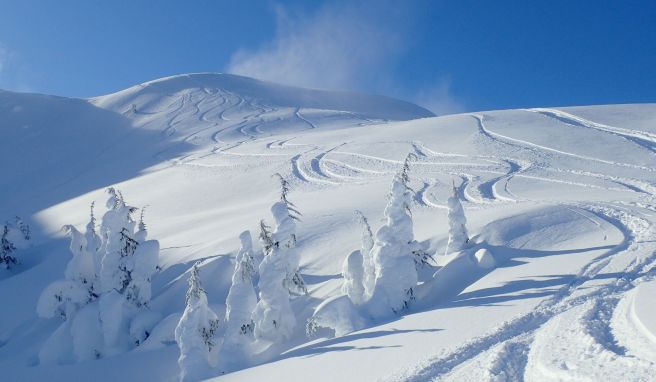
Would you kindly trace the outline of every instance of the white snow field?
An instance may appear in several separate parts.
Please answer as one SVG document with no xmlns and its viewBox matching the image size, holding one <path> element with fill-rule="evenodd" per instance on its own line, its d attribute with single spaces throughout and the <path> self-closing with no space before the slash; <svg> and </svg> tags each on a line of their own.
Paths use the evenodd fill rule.
<svg viewBox="0 0 656 382">
<path fill-rule="evenodd" d="M 261 218 L 273 225 L 270 207 L 281 199 L 278 173 L 290 183 L 289 199 L 302 215 L 296 223 L 296 251 L 308 293 L 290 296 L 296 323 L 290 337 L 274 344 L 260 341 L 242 357 L 220 348 L 218 365 L 205 376 L 217 381 L 562 381 L 656 381 L 656 104 L 600 106 L 479 112 L 438 117 L 416 105 L 384 97 L 293 88 L 226 74 L 190 74 L 152 81 L 90 100 L 0 91 L 0 220 L 20 216 L 32 226 L 31 247 L 16 252 L 21 264 L 0 272 L 0 381 L 178 381 L 180 372 L 174 331 L 183 312 L 191 267 L 200 258 L 199 274 L 211 308 L 220 319 L 218 332 L 225 331 L 225 306 L 243 230 L 251 230 L 257 259 L 263 249 L 257 240 Z M 71 254 L 62 226 L 70 223 L 83 231 L 91 202 L 96 201 L 96 216 L 103 216 L 107 187 L 119 188 L 129 205 L 144 207 L 149 238 L 160 240 L 159 270 L 152 279 L 152 299 L 147 307 L 159 317 L 149 337 L 137 347 L 81 362 L 70 354 L 70 333 L 53 334 L 64 322 L 59 318 L 40 319 L 35 311 L 40 293 L 52 282 L 62 278 Z M 390 184 L 409 153 L 414 237 L 435 260 L 419 270 L 419 283 L 409 307 L 380 320 L 365 319 L 365 328 L 336 337 L 334 331 L 321 327 L 309 338 L 305 326 L 319 303 L 342 294 L 344 258 L 361 247 L 361 226 L 353 212 L 359 209 L 368 219 L 374 233 L 382 224 Z M 447 202 L 454 187 L 466 214 L 469 250 L 445 255 L 448 239 Z M 38 355 L 46 342 L 61 341 L 61 353 L 49 362 Z"/>
</svg>

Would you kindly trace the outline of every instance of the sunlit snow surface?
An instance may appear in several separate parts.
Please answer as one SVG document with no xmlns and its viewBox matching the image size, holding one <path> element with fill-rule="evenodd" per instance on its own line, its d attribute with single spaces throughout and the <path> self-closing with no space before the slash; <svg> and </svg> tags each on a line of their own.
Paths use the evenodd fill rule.
<svg viewBox="0 0 656 382">
<path fill-rule="evenodd" d="M 184 307 L 189 265 L 202 258 L 201 277 L 213 309 L 222 316 L 241 232 L 249 228 L 256 238 L 260 219 L 272 220 L 268 207 L 279 199 L 276 172 L 288 178 L 293 188 L 289 197 L 303 215 L 297 226 L 301 271 L 311 293 L 291 301 L 298 322 L 293 338 L 245 364 L 215 370 L 219 381 L 284 380 L 288 381 L 449 380 L 460 381 L 651 380 L 656 369 L 655 285 L 656 243 L 656 104 L 497 111 L 435 117 L 422 108 L 388 98 L 295 89 L 228 75 L 203 74 L 166 78 L 90 100 L 0 92 L 0 151 L 3 161 L 0 183 L 0 219 L 11 219 L 16 213 L 32 223 L 35 236 L 33 247 L 23 252 L 23 265 L 0 280 L 0 362 L 3 380 L 176 380 L 178 351 L 172 332 Z M 86 224 L 89 203 L 104 201 L 107 186 L 118 186 L 131 205 L 148 206 L 146 217 L 151 237 L 161 241 L 160 273 L 153 279 L 153 308 L 166 317 L 144 345 L 124 355 L 76 364 L 38 365 L 38 351 L 60 322 L 36 318 L 38 293 L 62 275 L 70 254 L 60 226 Z M 322 300 L 341 294 L 341 268 L 345 257 L 359 247 L 360 229 L 352 211 L 361 209 L 375 230 L 380 226 L 391 179 L 408 153 L 416 154 L 409 176 L 416 194 L 413 207 L 415 238 L 428 245 L 445 274 L 418 303 L 394 319 L 335 339 L 322 330 L 308 340 L 304 324 Z M 443 257 L 447 237 L 446 204 L 453 183 L 457 186 L 474 242 L 492 254 L 498 267 L 490 271 L 466 262 L 471 259 Z"/>
</svg>

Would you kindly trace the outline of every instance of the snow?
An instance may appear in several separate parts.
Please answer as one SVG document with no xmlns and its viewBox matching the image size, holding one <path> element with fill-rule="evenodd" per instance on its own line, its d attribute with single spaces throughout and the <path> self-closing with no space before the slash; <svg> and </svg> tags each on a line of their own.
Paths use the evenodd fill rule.
<svg viewBox="0 0 656 382">
<path fill-rule="evenodd" d="M 226 300 L 233 281 L 241 231 L 259 232 L 261 219 L 271 223 L 274 240 L 290 244 L 292 232 L 296 238 L 289 258 L 275 251 L 261 259 L 261 243 L 251 247 L 259 275 L 252 276 L 263 314 L 280 301 L 286 327 L 277 336 L 247 338 L 249 356 L 224 364 L 217 348 L 217 363 L 205 375 L 219 381 L 278 380 L 453 380 L 458 381 L 622 379 L 649 380 L 656 361 L 656 312 L 653 307 L 656 223 L 656 104 L 595 106 L 482 112 L 436 117 L 414 105 L 382 97 L 292 88 L 224 74 L 192 74 L 161 79 L 88 100 L 1 91 L 0 96 L 0 153 L 11 161 L 0 181 L 0 217 L 11 222 L 17 214 L 32 228 L 31 243 L 16 251 L 21 263 L 0 273 L 0 309 L 0 360 L 4 380 L 178 380 L 180 354 L 174 332 L 183 315 L 189 268 L 198 260 L 208 308 L 219 318 L 226 317 Z M 72 225 L 80 231 L 89 221 L 89 204 L 96 201 L 95 216 L 105 215 L 108 186 L 122 191 L 132 206 L 147 206 L 148 233 L 126 221 L 124 210 L 113 221 L 130 227 L 140 248 L 153 255 L 144 256 L 142 281 L 151 278 L 151 289 L 142 288 L 148 305 L 137 312 L 119 295 L 109 293 L 98 303 L 75 307 L 71 320 L 61 321 L 56 300 L 38 300 L 47 286 L 64 278 L 71 253 L 62 225 Z M 365 295 L 376 289 L 366 275 L 377 266 L 372 234 L 352 217 L 356 209 L 367 217 L 373 233 L 386 226 L 388 191 L 409 152 L 414 154 L 409 173 L 411 225 L 405 225 L 399 248 L 415 239 L 435 260 L 417 271 L 416 281 L 402 275 L 403 286 L 415 285 L 415 300 L 409 307 L 376 320 L 366 315 L 342 292 L 344 263 L 360 250 Z M 456 252 L 446 250 L 449 239 L 449 202 L 454 186 L 467 223 L 468 245 Z M 301 220 L 285 219 L 276 172 L 290 183 L 289 199 L 302 214 Z M 292 270 L 304 280 L 308 293 L 291 293 L 282 284 Z M 81 235 L 85 253 L 93 253 L 100 243 L 91 235 Z M 318 327 L 313 337 L 306 336 L 306 323 L 314 316 Z M 217 345 L 228 328 L 222 319 L 217 330 Z M 79 267 L 91 274 L 90 264 Z"/>
</svg>

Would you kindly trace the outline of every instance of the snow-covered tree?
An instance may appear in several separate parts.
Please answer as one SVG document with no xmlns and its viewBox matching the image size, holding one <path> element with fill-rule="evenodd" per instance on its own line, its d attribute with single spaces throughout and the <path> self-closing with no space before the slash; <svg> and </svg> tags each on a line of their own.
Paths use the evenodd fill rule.
<svg viewBox="0 0 656 382">
<path fill-rule="evenodd" d="M 276 342 L 289 338 L 296 324 L 296 320 L 290 304 L 290 292 L 299 292 L 306 293 L 305 283 L 298 272 L 299 262 L 299 256 L 296 247 L 295 223 L 298 213 L 287 199 L 288 185 L 281 176 L 282 199 L 270 208 L 276 224 L 275 230 L 271 234 L 271 247 L 259 266 L 259 300 L 251 316 L 255 326 L 254 333 L 256 338 Z"/>
<path fill-rule="evenodd" d="M 19 216 L 15 216 L 15 225 L 16 227 L 20 232 L 24 241 L 29 241 L 31 238 L 31 231 L 29 225 L 24 222 Z"/>
<path fill-rule="evenodd" d="M 366 297 L 364 285 L 364 276 L 363 257 L 360 251 L 356 250 L 347 256 L 343 264 L 342 271 L 343 280 L 342 291 L 355 305 L 359 305 L 363 303 Z"/>
<path fill-rule="evenodd" d="M 92 202 L 90 206 L 90 218 L 85 228 L 85 230 L 86 253 L 94 258 L 96 284 L 98 282 L 98 278 L 100 274 L 102 259 L 102 253 L 100 252 L 102 245 L 102 239 L 98 234 L 96 228 L 96 219 L 94 213 L 95 202 Z M 99 285 L 97 285 L 95 289 L 99 289 Z"/>
<path fill-rule="evenodd" d="M 465 248 L 469 240 L 469 239 L 466 227 L 466 219 L 462 205 L 459 198 L 457 190 L 454 183 L 453 188 L 452 196 L 448 199 L 448 211 L 449 233 L 448 243 L 446 249 L 445 254 L 448 254 L 460 251 Z"/>
<path fill-rule="evenodd" d="M 107 203 L 109 209 L 102 218 L 101 231 L 104 238 L 103 246 L 104 251 L 100 273 L 102 292 L 108 292 L 114 290 L 121 294 L 137 308 L 147 304 L 151 297 L 150 285 L 152 276 L 157 270 L 159 258 L 159 242 L 155 240 L 147 240 L 147 228 L 143 218 L 143 209 L 138 225 L 138 229 L 135 233 L 136 222 L 132 219 L 132 215 L 136 209 L 126 204 L 120 192 L 110 187 L 107 192 L 111 195 Z"/>
<path fill-rule="evenodd" d="M 14 265 L 18 264 L 18 260 L 15 255 L 16 248 L 13 242 L 10 241 L 8 237 L 9 235 L 9 225 L 7 222 L 3 227 L 2 234 L 0 240 L 0 265 L 6 269 L 10 269 Z"/>
<path fill-rule="evenodd" d="M 151 298 L 151 279 L 158 269 L 159 263 L 159 242 L 156 240 L 147 240 L 148 233 L 144 219 L 143 208 L 138 226 L 138 230 L 134 236 L 138 246 L 134 252 L 134 260 L 126 267 L 129 271 L 130 281 L 126 288 L 126 299 L 138 307 L 147 305 Z"/>
<path fill-rule="evenodd" d="M 55 316 L 59 316 L 67 320 L 73 317 L 79 309 L 96 299 L 99 291 L 98 278 L 98 264 L 97 249 L 100 245 L 100 241 L 95 232 L 95 220 L 93 216 L 93 203 L 92 206 L 91 219 L 87 225 L 85 235 L 78 231 L 76 227 L 69 225 L 62 227 L 70 239 L 69 247 L 72 257 L 67 264 L 64 275 L 64 279 L 56 281 L 48 286 L 42 293 L 37 304 L 37 312 L 41 317 L 48 318 Z"/>
<path fill-rule="evenodd" d="M 206 293 L 201 284 L 197 262 L 192 268 L 189 280 L 189 288 L 187 293 L 185 310 L 175 330 L 175 338 L 180 350 L 180 356 L 178 360 L 180 368 L 180 380 L 184 382 L 189 381 L 196 381 L 208 377 L 208 371 L 217 364 L 216 356 L 218 349 L 216 335 L 219 323 L 218 315 L 209 307 Z"/>
<path fill-rule="evenodd" d="M 372 253 L 376 276 L 374 289 L 367 305 L 371 315 L 375 317 L 386 316 L 393 312 L 398 312 L 406 307 L 414 297 L 414 289 L 417 284 L 417 275 L 413 251 L 413 226 L 410 211 L 410 204 L 414 193 L 409 187 L 408 167 L 406 158 L 403 169 L 395 176 L 392 183 L 387 205 L 384 212 L 387 221 L 376 233 L 375 243 Z"/>
<path fill-rule="evenodd" d="M 122 294 L 124 293 L 131 280 L 131 265 L 138 243 L 134 238 L 134 230 L 135 224 L 131 214 L 137 209 L 127 205 L 119 191 L 109 187 L 108 191 L 110 195 L 107 202 L 108 211 L 104 214 L 101 224 L 101 233 L 103 237 L 103 256 L 101 264 L 100 281 L 103 293 L 115 290 Z"/>
<path fill-rule="evenodd" d="M 272 237 L 271 227 L 267 225 L 263 218 L 260 222 L 260 226 L 259 241 L 262 248 L 262 251 L 254 256 L 254 265 L 257 270 L 263 258 L 263 257 L 269 254 L 274 244 Z"/>
<path fill-rule="evenodd" d="M 363 277 L 362 281 L 366 297 L 370 296 L 373 292 L 375 280 L 375 273 L 374 264 L 372 256 L 372 249 L 374 245 L 374 240 L 372 231 L 367 218 L 366 218 L 362 212 L 356 210 L 355 213 L 356 217 L 362 226 L 361 241 L 361 246 L 360 251 L 363 261 Z"/>
<path fill-rule="evenodd" d="M 134 236 L 136 241 L 137 240 L 140 244 L 141 243 L 146 241 L 148 232 L 147 231 L 147 227 L 144 220 L 145 210 L 146 212 L 146 206 L 145 206 L 141 208 L 141 211 L 139 221 L 137 225 L 137 231 Z"/>
<path fill-rule="evenodd" d="M 158 268 L 159 244 L 156 240 L 147 240 L 147 231 L 142 212 L 136 234 L 135 223 L 130 215 L 136 210 L 126 204 L 120 192 L 109 188 L 108 210 L 104 215 L 98 232 L 92 203 L 89 221 L 83 234 L 71 225 L 63 227 L 71 239 L 70 249 L 73 256 L 67 265 L 64 278 L 51 284 L 42 292 L 37 305 L 37 313 L 44 318 L 59 316 L 67 320 L 68 326 L 60 330 L 69 330 L 73 345 L 73 353 L 78 360 L 94 359 L 106 354 L 117 354 L 143 342 L 158 319 L 160 314 L 143 309 L 151 299 L 151 278 Z"/>
<path fill-rule="evenodd" d="M 259 268 L 259 300 L 250 318 L 255 323 L 254 334 L 257 339 L 262 339 L 273 342 L 277 342 L 291 337 L 296 321 L 294 314 L 291 308 L 289 291 L 285 283 L 288 278 L 288 262 L 281 251 L 274 249 L 269 255 L 265 256 Z"/>
<path fill-rule="evenodd" d="M 274 204 L 271 208 L 271 212 L 274 218 L 276 225 L 271 237 L 273 244 L 269 252 L 280 252 L 287 263 L 287 276 L 284 282 L 290 292 L 298 294 L 307 294 L 307 288 L 299 270 L 300 257 L 296 248 L 297 239 L 295 222 L 299 220 L 300 213 L 288 199 L 288 194 L 290 190 L 289 183 L 279 174 L 274 174 L 280 179 L 281 195 L 280 201 Z"/>
<path fill-rule="evenodd" d="M 79 309 L 93 300 L 94 297 L 86 286 L 77 280 L 62 279 L 64 280 L 58 280 L 48 285 L 41 294 L 37 303 L 37 313 L 40 317 L 45 318 L 59 317 L 65 320 L 72 318 Z"/>
<path fill-rule="evenodd" d="M 229 291 L 226 302 L 226 312 L 225 319 L 226 323 L 225 340 L 225 344 L 235 347 L 247 343 L 252 337 L 252 333 L 254 326 L 251 315 L 257 303 L 257 299 L 252 281 L 255 270 L 251 235 L 249 231 L 244 231 L 240 235 L 241 246 L 237 254 L 235 268 L 232 278 L 232 284 Z"/>
<path fill-rule="evenodd" d="M 79 282 L 93 294 L 97 282 L 96 263 L 96 253 L 88 253 L 87 237 L 87 233 L 83 234 L 78 231 L 73 225 L 66 225 L 63 228 L 70 238 L 71 242 L 69 247 L 73 257 L 68 263 L 65 272 L 65 279 Z"/>
</svg>

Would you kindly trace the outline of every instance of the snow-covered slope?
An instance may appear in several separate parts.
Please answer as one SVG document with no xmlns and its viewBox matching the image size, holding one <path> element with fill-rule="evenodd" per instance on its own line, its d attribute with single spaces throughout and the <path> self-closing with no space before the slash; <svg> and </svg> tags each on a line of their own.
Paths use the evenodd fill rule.
<svg viewBox="0 0 656 382">
<path fill-rule="evenodd" d="M 388 98 L 290 88 L 230 75 L 195 74 L 157 80 L 89 100 L 0 92 L 0 150 L 5 165 L 0 180 L 0 219 L 20 214 L 36 225 L 35 245 L 23 253 L 24 265 L 0 279 L 0 304 L 0 360 L 6 380 L 176 380 L 178 349 L 172 339 L 172 325 L 184 308 L 187 273 L 192 260 L 207 258 L 200 271 L 211 305 L 222 316 L 240 232 L 249 228 L 255 237 L 260 219 L 271 220 L 269 206 L 278 200 L 277 172 L 292 182 L 291 199 L 304 216 L 296 225 L 302 272 L 310 293 L 292 300 L 298 323 L 292 339 L 247 365 L 216 370 L 217 381 L 276 380 L 553 380 L 572 379 L 615 380 L 617 375 L 648 381 L 656 366 L 655 311 L 648 306 L 654 282 L 656 205 L 656 105 L 622 105 L 484 112 L 431 118 L 427 110 Z M 59 322 L 36 318 L 35 305 L 42 288 L 62 275 L 69 256 L 67 241 L 58 232 L 63 224 L 85 225 L 91 201 L 104 202 L 104 188 L 117 185 L 132 205 L 146 205 L 150 236 L 161 241 L 161 272 L 154 277 L 152 308 L 168 317 L 148 341 L 129 353 L 76 364 L 48 365 L 38 363 L 38 351 Z M 374 229 L 379 228 L 391 180 L 408 153 L 415 153 L 409 176 L 415 194 L 413 210 L 415 237 L 434 253 L 442 276 L 427 283 L 419 301 L 394 319 L 333 339 L 329 331 L 319 331 L 313 339 L 305 336 L 305 322 L 322 301 L 340 293 L 343 258 L 360 246 L 360 229 L 352 214 L 355 208 L 365 213 Z M 476 246 L 490 250 L 498 267 L 484 270 L 470 257 L 443 256 L 447 237 L 446 204 L 454 182 Z"/>
</svg>

